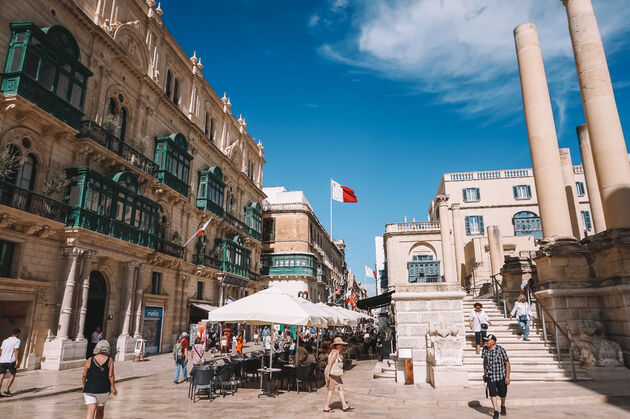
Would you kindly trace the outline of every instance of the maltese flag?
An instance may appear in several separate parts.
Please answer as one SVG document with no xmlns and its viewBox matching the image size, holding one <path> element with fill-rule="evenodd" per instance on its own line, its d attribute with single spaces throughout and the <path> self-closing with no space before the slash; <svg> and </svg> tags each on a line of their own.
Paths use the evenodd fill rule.
<svg viewBox="0 0 630 419">
<path fill-rule="evenodd" d="M 369 267 L 367 266 L 365 266 L 365 276 L 368 277 L 375 278 L 376 280 L 376 272 Z"/>
<path fill-rule="evenodd" d="M 358 201 L 353 190 L 347 187 L 343 186 L 331 179 L 332 199 L 339 202 L 350 203 L 354 203 L 358 202 Z"/>
</svg>

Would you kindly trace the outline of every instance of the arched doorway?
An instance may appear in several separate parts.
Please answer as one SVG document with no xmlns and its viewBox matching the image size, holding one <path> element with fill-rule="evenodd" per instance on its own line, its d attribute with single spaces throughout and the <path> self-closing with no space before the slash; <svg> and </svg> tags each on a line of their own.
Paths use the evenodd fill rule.
<svg viewBox="0 0 630 419">
<path fill-rule="evenodd" d="M 88 296 L 86 320 L 85 321 L 84 335 L 90 343 L 90 337 L 97 327 L 103 328 L 106 301 L 107 289 L 106 282 L 102 274 L 98 271 L 92 271 L 90 274 L 90 282 Z"/>
</svg>

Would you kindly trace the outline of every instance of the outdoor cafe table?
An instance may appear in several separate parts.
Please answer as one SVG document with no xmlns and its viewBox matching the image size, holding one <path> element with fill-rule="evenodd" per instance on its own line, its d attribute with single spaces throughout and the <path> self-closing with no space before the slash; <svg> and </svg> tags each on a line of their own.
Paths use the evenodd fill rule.
<svg viewBox="0 0 630 419">
<path fill-rule="evenodd" d="M 272 392 L 271 387 L 272 375 L 274 372 L 278 372 L 283 371 L 279 368 L 261 368 L 257 370 L 262 373 L 264 375 L 268 375 L 268 377 L 266 389 L 261 388 L 261 393 L 257 396 L 260 397 L 265 395 L 269 397 L 274 397 L 277 395 L 276 394 Z"/>
</svg>

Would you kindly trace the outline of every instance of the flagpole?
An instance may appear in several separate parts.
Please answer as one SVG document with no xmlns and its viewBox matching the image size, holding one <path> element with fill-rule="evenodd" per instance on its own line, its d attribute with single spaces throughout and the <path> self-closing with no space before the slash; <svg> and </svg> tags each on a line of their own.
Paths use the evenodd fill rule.
<svg viewBox="0 0 630 419">
<path fill-rule="evenodd" d="M 332 241 L 333 239 L 333 212 L 332 208 L 333 202 L 332 195 L 333 197 L 332 184 L 332 177 L 330 180 L 330 237 Z"/>
</svg>

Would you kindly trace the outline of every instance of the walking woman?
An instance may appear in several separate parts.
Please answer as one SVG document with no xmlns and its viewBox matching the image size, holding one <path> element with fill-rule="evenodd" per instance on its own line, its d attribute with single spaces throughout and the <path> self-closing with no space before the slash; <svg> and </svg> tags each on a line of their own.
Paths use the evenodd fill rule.
<svg viewBox="0 0 630 419">
<path fill-rule="evenodd" d="M 326 402 L 323 411 L 326 412 L 330 412 L 330 402 L 335 389 L 338 390 L 340 399 L 342 404 L 342 409 L 344 412 L 352 409 L 346 402 L 344 397 L 343 384 L 341 377 L 343 374 L 343 357 L 340 352 L 347 343 L 342 340 L 341 337 L 336 337 L 331 344 L 333 348 L 330 352 L 328 359 L 328 363 L 324 372 L 326 382 L 326 386 L 328 390 L 326 397 Z"/>
<path fill-rule="evenodd" d="M 513 309 L 509 316 L 510 319 L 516 317 L 518 324 L 518 335 L 523 334 L 523 341 L 529 341 L 528 337 L 530 330 L 530 319 L 533 317 L 531 311 L 530 305 L 526 301 L 526 296 L 522 294 L 518 296 L 518 301 L 514 305 Z"/>
<path fill-rule="evenodd" d="M 87 407 L 86 419 L 102 419 L 104 416 L 104 407 L 110 393 L 116 396 L 117 392 L 115 387 L 114 362 L 110 357 L 110 346 L 107 340 L 101 340 L 96 345 L 93 351 L 94 355 L 85 362 L 83 374 L 82 378 L 85 403 Z"/>
<path fill-rule="evenodd" d="M 474 310 L 470 312 L 469 320 L 469 324 L 471 328 L 475 334 L 476 346 L 476 353 L 479 354 L 480 352 L 480 347 L 482 344 L 482 339 L 486 337 L 487 330 L 490 323 L 487 315 L 482 309 L 482 304 L 477 301 L 474 305 Z"/>
</svg>

